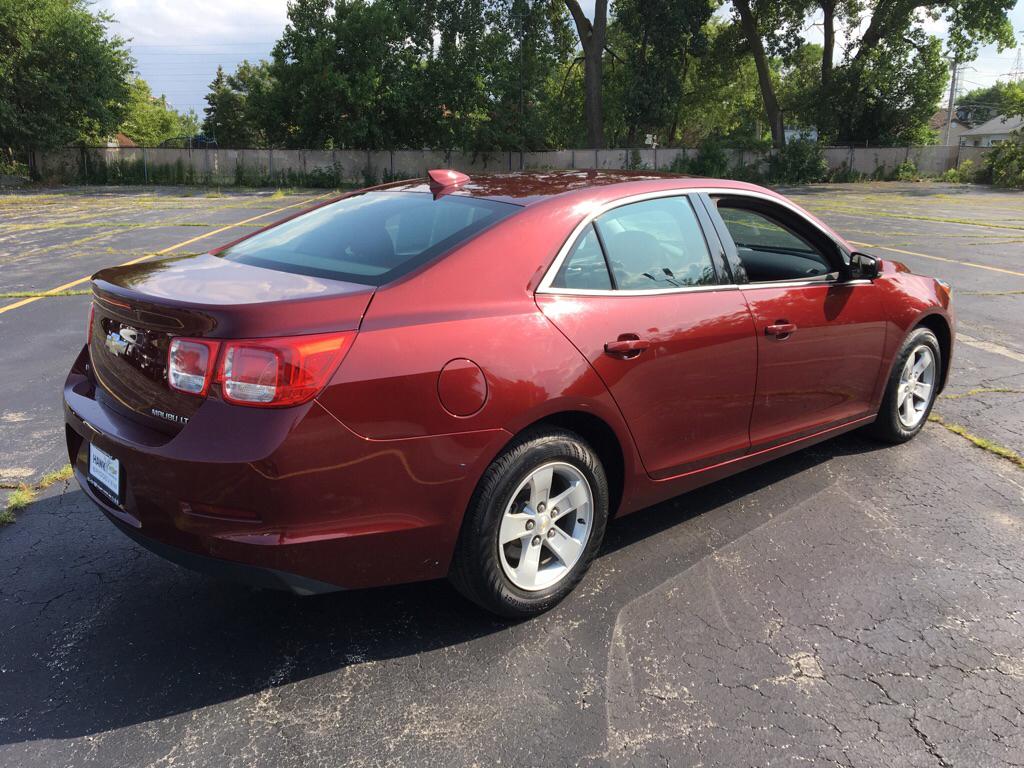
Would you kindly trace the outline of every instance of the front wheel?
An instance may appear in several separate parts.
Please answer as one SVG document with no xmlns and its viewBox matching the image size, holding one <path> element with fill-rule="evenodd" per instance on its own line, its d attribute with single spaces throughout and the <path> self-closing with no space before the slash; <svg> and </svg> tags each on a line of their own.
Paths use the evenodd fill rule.
<svg viewBox="0 0 1024 768">
<path fill-rule="evenodd" d="M 450 580 L 463 595 L 484 608 L 510 618 L 527 618 L 549 609 L 566 596 L 581 579 L 601 545 L 608 516 L 608 483 L 601 463 L 590 446 L 573 432 L 552 429 L 527 433 L 515 441 L 486 469 L 467 511 L 450 572 Z"/>
<path fill-rule="evenodd" d="M 896 358 L 876 422 L 869 427 L 870 433 L 877 438 L 891 443 L 901 443 L 910 440 L 923 428 L 937 395 L 942 368 L 941 350 L 937 339 L 933 332 L 926 328 L 917 328 L 908 337 Z"/>
</svg>

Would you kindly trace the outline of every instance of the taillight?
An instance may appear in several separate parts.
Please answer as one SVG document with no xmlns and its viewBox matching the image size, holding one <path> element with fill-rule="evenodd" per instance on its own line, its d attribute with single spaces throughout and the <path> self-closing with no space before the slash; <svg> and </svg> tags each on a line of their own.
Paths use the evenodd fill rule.
<svg viewBox="0 0 1024 768">
<path fill-rule="evenodd" d="M 202 339 L 174 338 L 170 344 L 168 362 L 168 383 L 175 390 L 203 396 L 207 393 L 210 383 L 215 380 L 220 384 L 223 400 L 235 404 L 264 407 L 281 407 L 301 404 L 313 398 L 327 383 L 341 362 L 355 336 L 355 331 L 335 333 L 264 339 L 221 341 Z"/>
<path fill-rule="evenodd" d="M 89 311 L 87 325 L 86 345 L 88 346 L 91 342 L 92 331 L 94 320 L 95 306 L 94 302 L 90 301 Z"/>
<path fill-rule="evenodd" d="M 171 388 L 183 392 L 202 396 L 206 394 L 213 378 L 219 345 L 217 341 L 194 339 L 175 338 L 170 343 L 168 357 L 168 382 Z"/>
<path fill-rule="evenodd" d="M 218 378 L 224 399 L 229 402 L 244 405 L 277 407 L 301 404 L 313 398 L 326 384 L 337 368 L 355 336 L 355 331 L 337 333 L 226 342 Z"/>
</svg>

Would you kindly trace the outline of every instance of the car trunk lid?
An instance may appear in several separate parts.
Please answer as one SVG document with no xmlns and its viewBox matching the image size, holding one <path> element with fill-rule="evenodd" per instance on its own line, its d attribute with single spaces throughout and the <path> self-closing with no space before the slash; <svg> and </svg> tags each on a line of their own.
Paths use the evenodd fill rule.
<svg viewBox="0 0 1024 768">
<path fill-rule="evenodd" d="M 200 406 L 203 398 L 171 389 L 167 382 L 168 348 L 173 337 L 205 337 L 217 339 L 244 339 L 357 330 L 374 292 L 372 286 L 282 272 L 234 262 L 206 254 L 103 270 L 93 277 L 94 313 L 91 330 L 90 357 L 103 401 L 120 412 L 171 432 L 180 429 Z"/>
</svg>

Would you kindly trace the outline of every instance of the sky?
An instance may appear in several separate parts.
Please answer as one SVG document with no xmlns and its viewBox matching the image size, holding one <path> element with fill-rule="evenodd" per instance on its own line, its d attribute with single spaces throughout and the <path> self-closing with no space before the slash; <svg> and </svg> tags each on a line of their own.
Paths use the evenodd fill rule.
<svg viewBox="0 0 1024 768">
<path fill-rule="evenodd" d="M 155 94 L 164 94 L 178 110 L 194 109 L 202 117 L 203 98 L 219 64 L 230 72 L 244 59 L 252 61 L 267 57 L 286 24 L 287 0 L 97 0 L 95 8 L 111 12 L 116 19 L 113 31 L 128 39 L 141 76 L 149 82 Z M 982 49 L 978 59 L 965 67 L 961 77 L 963 90 L 990 85 L 1000 79 L 1008 79 L 1015 65 L 1016 50 L 997 52 L 993 45 Z M 1010 15 L 1019 39 L 1024 39 L 1024 0 L 1020 0 Z M 929 30 L 943 37 L 945 30 L 943 24 L 929 22 Z M 812 25 L 806 34 L 809 40 L 820 43 L 820 36 Z M 593 0 L 581 0 L 584 10 L 592 15 Z"/>
</svg>

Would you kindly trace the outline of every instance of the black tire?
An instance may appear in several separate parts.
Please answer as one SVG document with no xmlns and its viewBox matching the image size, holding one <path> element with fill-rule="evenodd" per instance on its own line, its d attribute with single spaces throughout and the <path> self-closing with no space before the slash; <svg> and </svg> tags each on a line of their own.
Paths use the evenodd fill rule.
<svg viewBox="0 0 1024 768">
<path fill-rule="evenodd" d="M 895 359 L 876 421 L 867 428 L 868 434 L 881 441 L 896 444 L 907 442 L 919 433 L 927 421 L 938 393 L 943 369 L 943 363 L 940 345 L 934 333 L 927 328 L 920 327 L 913 330 L 908 336 Z M 910 355 L 922 344 L 930 348 L 935 360 L 935 376 L 930 398 L 919 421 L 910 428 L 900 418 L 897 392 L 900 385 L 900 377 Z"/>
<path fill-rule="evenodd" d="M 593 450 L 581 437 L 567 430 L 549 428 L 528 431 L 516 439 L 484 472 L 466 512 L 449 575 L 449 579 L 460 593 L 479 606 L 507 618 L 522 619 L 537 615 L 551 608 L 564 598 L 581 580 L 601 545 L 608 519 L 609 501 L 608 484 L 602 464 Z M 590 530 L 586 545 L 574 566 L 557 583 L 538 591 L 527 591 L 516 586 L 504 572 L 499 557 L 498 535 L 505 510 L 518 486 L 538 468 L 552 461 L 563 462 L 576 468 L 588 481 L 592 497 Z"/>
</svg>

